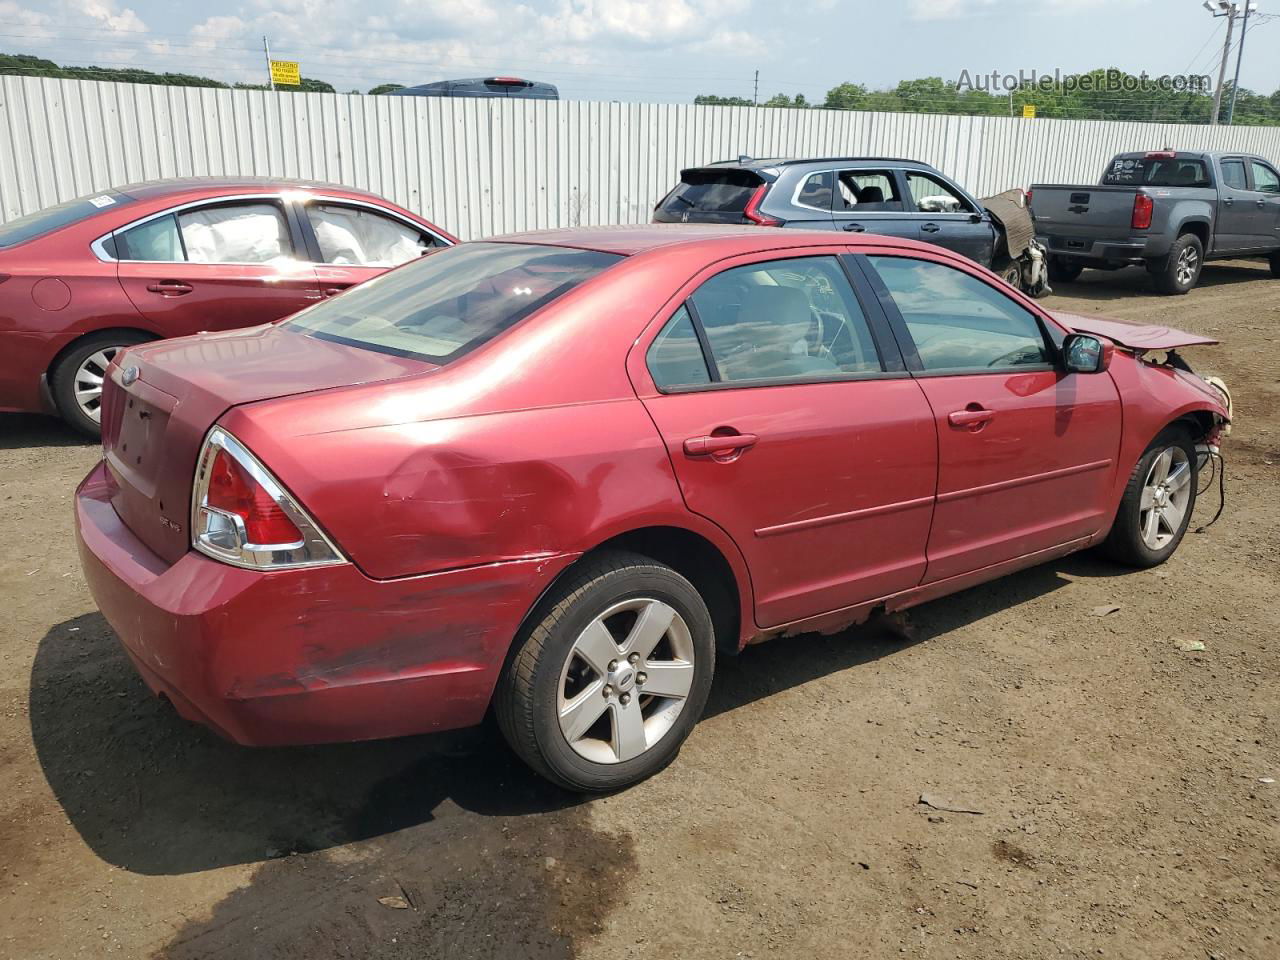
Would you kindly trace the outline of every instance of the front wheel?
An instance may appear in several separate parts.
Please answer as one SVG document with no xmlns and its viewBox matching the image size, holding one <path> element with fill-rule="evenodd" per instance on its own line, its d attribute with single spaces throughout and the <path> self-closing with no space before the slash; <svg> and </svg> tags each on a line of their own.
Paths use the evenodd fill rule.
<svg viewBox="0 0 1280 960">
<path fill-rule="evenodd" d="M 1269 261 L 1271 273 L 1274 278 L 1280 278 L 1280 251 L 1271 255 Z"/>
<path fill-rule="evenodd" d="M 516 753 L 537 772 L 569 790 L 601 793 L 621 789 L 655 774 L 673 760 L 703 710 L 713 675 L 715 649 L 712 622 L 706 605 L 694 587 L 676 571 L 649 558 L 626 552 L 609 552 L 583 562 L 544 602 L 502 675 L 495 696 L 495 713 L 503 734 Z"/>
<path fill-rule="evenodd" d="M 993 271 L 1007 284 L 1018 290 L 1022 290 L 1022 277 L 1021 264 L 1015 260 L 1006 260 L 1002 262 L 998 261 L 993 267 Z"/>
<path fill-rule="evenodd" d="M 1132 566 L 1151 567 L 1162 563 L 1174 553 L 1188 528 L 1197 497 L 1197 464 L 1195 447 L 1185 429 L 1175 426 L 1162 431 L 1145 451 L 1132 472 L 1113 526 L 1104 545 L 1104 550 L 1115 560 Z"/>
<path fill-rule="evenodd" d="M 1048 268 L 1049 277 L 1051 281 L 1066 282 L 1071 282 L 1077 279 L 1083 271 L 1084 267 L 1080 264 L 1058 258 L 1053 256 L 1049 261 Z"/>
</svg>

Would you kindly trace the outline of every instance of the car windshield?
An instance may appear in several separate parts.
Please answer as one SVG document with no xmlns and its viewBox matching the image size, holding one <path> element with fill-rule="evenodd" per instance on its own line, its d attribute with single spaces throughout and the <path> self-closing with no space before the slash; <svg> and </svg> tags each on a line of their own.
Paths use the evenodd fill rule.
<svg viewBox="0 0 1280 960">
<path fill-rule="evenodd" d="M 132 197 L 114 190 L 107 190 L 91 196 L 76 198 L 0 224 L 0 248 L 10 247 L 42 236 L 133 201 Z"/>
<path fill-rule="evenodd" d="M 443 365 L 491 340 L 531 314 L 622 259 L 620 255 L 553 246 L 503 243 L 469 243 L 442 250 L 363 284 L 334 300 L 323 302 L 291 318 L 285 326 L 313 337 Z"/>
<path fill-rule="evenodd" d="M 1120 157 L 1115 159 L 1103 178 L 1103 185 L 1140 185 L 1166 187 L 1180 186 L 1193 187 L 1206 187 L 1210 184 L 1204 160 L 1180 157 Z"/>
</svg>

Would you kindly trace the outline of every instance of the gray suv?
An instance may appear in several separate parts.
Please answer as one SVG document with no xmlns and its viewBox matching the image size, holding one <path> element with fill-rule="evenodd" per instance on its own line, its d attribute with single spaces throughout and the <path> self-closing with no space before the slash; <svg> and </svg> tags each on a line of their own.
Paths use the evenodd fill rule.
<svg viewBox="0 0 1280 960">
<path fill-rule="evenodd" d="M 948 248 L 1000 273 L 997 250 L 1004 252 L 1002 233 L 981 203 L 936 169 L 924 163 L 894 158 L 758 159 L 745 157 L 682 171 L 680 181 L 655 208 L 653 222 L 752 223 L 759 225 L 871 233 L 921 240 Z"/>
</svg>

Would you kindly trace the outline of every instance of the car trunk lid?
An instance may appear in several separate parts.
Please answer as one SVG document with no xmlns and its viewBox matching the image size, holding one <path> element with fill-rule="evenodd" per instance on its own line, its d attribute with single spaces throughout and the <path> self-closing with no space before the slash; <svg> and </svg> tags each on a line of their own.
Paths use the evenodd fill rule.
<svg viewBox="0 0 1280 960">
<path fill-rule="evenodd" d="M 1096 334 L 1106 337 L 1121 346 L 1139 352 L 1151 350 L 1169 350 L 1185 346 L 1217 344 L 1219 340 L 1169 327 L 1078 315 L 1070 313 L 1054 311 L 1050 314 L 1056 321 L 1074 332 Z"/>
<path fill-rule="evenodd" d="M 432 364 L 318 339 L 272 325 L 144 344 L 121 353 L 112 367 L 102 406 L 103 449 L 107 465 L 116 485 L 111 502 L 123 522 L 152 551 L 167 562 L 176 562 L 190 547 L 190 497 L 197 456 L 209 429 L 228 408 L 260 400 L 410 376 L 435 369 Z"/>
</svg>

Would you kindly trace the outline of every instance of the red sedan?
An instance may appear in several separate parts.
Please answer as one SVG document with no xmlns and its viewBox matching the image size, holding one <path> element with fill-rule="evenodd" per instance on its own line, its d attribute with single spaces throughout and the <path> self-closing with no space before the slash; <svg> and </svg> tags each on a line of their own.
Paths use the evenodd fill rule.
<svg viewBox="0 0 1280 960">
<path fill-rule="evenodd" d="M 83 433 L 98 436 L 103 376 L 119 348 L 153 339 L 274 321 L 455 239 L 426 221 L 376 195 L 340 186 L 283 180 L 202 178 L 161 181 L 119 188 L 64 203 L 0 225 L 0 412 L 55 412 Z"/>
<path fill-rule="evenodd" d="M 716 659 L 762 638 L 844 627 L 1097 544 L 1126 564 L 1157 565 L 1175 551 L 1195 508 L 1198 460 L 1212 454 L 1230 416 L 1226 394 L 1193 374 L 1175 352 L 1155 363 L 1146 353 L 1214 341 L 1173 330 L 1050 314 L 966 258 L 912 241 L 732 227 L 648 227 L 537 232 L 442 250 L 278 324 L 143 345 L 116 357 L 104 401 L 104 459 L 78 488 L 76 512 L 82 562 L 95 598 L 149 685 L 193 718 L 244 744 L 281 744 L 396 736 L 478 723 L 491 705 L 512 746 L 539 772 L 575 790 L 611 790 L 651 774 L 672 759 L 704 707 Z"/>
</svg>

